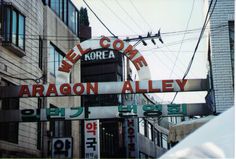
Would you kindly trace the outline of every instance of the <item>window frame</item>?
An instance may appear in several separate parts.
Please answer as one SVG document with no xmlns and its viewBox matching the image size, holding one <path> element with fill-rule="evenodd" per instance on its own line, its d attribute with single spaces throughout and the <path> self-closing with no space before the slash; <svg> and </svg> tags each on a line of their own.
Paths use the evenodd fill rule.
<svg viewBox="0 0 236 159">
<path fill-rule="evenodd" d="M 51 47 L 55 48 L 54 49 L 54 53 L 53 51 L 54 57 L 53 55 L 54 59 L 53 61 L 47 61 L 49 62 L 53 62 L 53 70 L 55 71 L 51 72 L 50 69 L 48 69 L 50 74 L 55 77 L 56 77 L 56 64 L 57 62 L 60 63 L 59 61 L 56 61 L 56 57 L 58 57 L 58 55 L 61 55 L 63 60 L 64 56 L 65 58 L 65 53 L 64 53 L 57 47 L 51 42 L 50 43 L 50 49 L 49 53 L 50 55 Z M 57 52 L 57 56 L 54 55 L 56 55 L 55 52 L 56 51 Z"/>
<path fill-rule="evenodd" d="M 24 51 L 25 51 L 25 35 L 26 31 L 25 27 L 26 21 L 26 16 L 15 7 L 13 5 L 5 4 L 6 5 L 2 4 L 4 5 L 3 14 L 3 18 L 2 22 L 3 26 L 2 32 L 3 38 L 4 36 L 3 41 L 4 43 L 8 43 L 12 44 L 16 47 Z M 23 22 L 23 46 L 22 48 L 19 44 L 20 35 L 19 33 L 20 19 L 19 21 L 21 15 L 22 16 L 24 21 Z M 16 14 L 16 43 L 13 42 L 13 12 L 17 13 Z M 9 10 L 10 14 L 8 16 L 8 12 Z"/>
<path fill-rule="evenodd" d="M 41 150 L 42 144 L 42 127 L 41 122 L 37 122 L 37 149 L 40 150 Z M 38 100 L 38 109 L 41 109 L 42 107 L 43 99 L 39 97 Z"/>
<path fill-rule="evenodd" d="M 78 37 L 79 37 L 79 11 L 76 7 L 71 0 L 57 0 L 59 4 L 59 6 L 58 4 L 59 8 L 58 11 L 53 8 L 52 7 L 51 2 L 53 1 L 49 0 L 42 0 L 43 4 L 48 6 L 60 19 L 64 22 L 69 29 L 70 30 Z M 75 25 L 75 29 L 73 29 L 73 26 L 70 26 L 70 22 L 69 18 L 70 20 L 69 13 L 69 8 L 70 4 L 74 10 L 76 14 L 74 18 L 76 21 L 74 25 Z M 63 9 L 62 10 L 62 11 L 59 10 Z"/>
<path fill-rule="evenodd" d="M 47 60 L 47 72 L 56 79 L 56 83 L 67 82 L 67 83 L 70 82 L 71 78 L 70 74 L 64 74 L 64 77 L 59 79 L 58 74 L 62 73 L 57 69 L 60 67 L 61 62 L 66 55 L 63 51 L 62 51 L 55 45 L 51 42 L 50 42 L 49 46 L 49 50 Z M 53 49 L 53 55 L 54 59 L 51 61 L 50 57 L 51 51 L 52 47 Z M 53 71 L 52 73 L 52 68 L 50 68 L 53 64 Z M 60 55 L 60 58 L 57 57 Z M 55 53 L 56 52 L 58 53 Z"/>
<path fill-rule="evenodd" d="M 59 120 L 55 119 L 57 120 L 51 120 L 49 123 L 49 129 L 52 135 L 52 137 L 71 137 L 72 135 L 72 122 L 68 120 L 69 121 L 65 120 Z M 50 103 L 49 105 L 51 105 L 48 107 L 53 108 L 58 108 L 58 107 Z"/>
<path fill-rule="evenodd" d="M 42 71 L 43 69 L 43 38 L 42 40 L 41 36 L 39 36 L 39 57 L 38 66 Z"/>
</svg>

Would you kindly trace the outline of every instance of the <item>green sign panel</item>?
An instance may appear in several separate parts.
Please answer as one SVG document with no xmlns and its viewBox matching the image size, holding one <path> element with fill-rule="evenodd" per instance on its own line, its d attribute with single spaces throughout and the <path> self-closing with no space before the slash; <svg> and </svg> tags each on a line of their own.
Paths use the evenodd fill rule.
<svg viewBox="0 0 236 159">
<path fill-rule="evenodd" d="M 10 110 L 0 111 L 0 122 L 37 122 L 41 121 L 60 120 L 71 120 L 90 119 L 94 119 L 117 118 L 127 118 L 132 116 L 141 117 L 148 117 L 171 116 L 178 116 L 201 115 L 207 115 L 208 112 L 204 111 L 205 104 L 174 104 L 162 105 L 158 104 L 156 105 L 134 105 L 106 106 L 88 107 L 88 111 L 87 109 L 86 113 L 84 107 L 73 107 L 69 108 L 69 107 L 64 108 L 64 107 L 55 108 L 35 109 Z M 87 113 L 86 118 L 84 117 Z"/>
</svg>

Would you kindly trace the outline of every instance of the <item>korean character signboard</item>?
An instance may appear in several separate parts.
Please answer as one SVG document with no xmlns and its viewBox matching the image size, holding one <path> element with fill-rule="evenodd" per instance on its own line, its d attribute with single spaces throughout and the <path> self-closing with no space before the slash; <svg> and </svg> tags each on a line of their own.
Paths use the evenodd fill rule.
<svg viewBox="0 0 236 159">
<path fill-rule="evenodd" d="M 73 147 L 72 138 L 68 137 L 69 138 L 53 138 L 52 141 L 52 158 L 72 158 L 72 151 Z"/>
<path fill-rule="evenodd" d="M 99 129 L 99 120 L 87 120 L 84 125 L 85 135 L 85 158 L 90 159 L 100 158 L 100 146 Z"/>
</svg>

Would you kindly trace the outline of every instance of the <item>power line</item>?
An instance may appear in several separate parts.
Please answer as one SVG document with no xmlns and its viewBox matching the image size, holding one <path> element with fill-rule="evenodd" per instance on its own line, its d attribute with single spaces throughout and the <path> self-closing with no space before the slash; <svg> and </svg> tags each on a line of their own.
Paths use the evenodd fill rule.
<svg viewBox="0 0 236 159">
<path fill-rule="evenodd" d="M 176 65 L 176 63 L 179 57 L 180 53 L 180 51 L 181 51 L 185 36 L 187 32 L 188 26 L 190 22 L 190 20 L 192 16 L 193 11 L 195 2 L 195 0 L 193 0 L 192 7 L 190 12 L 190 16 L 189 16 L 186 27 L 184 33 L 183 37 L 181 41 L 179 49 L 177 53 L 177 56 L 176 56 L 174 64 L 170 73 L 169 79 L 171 77 Z M 165 97 L 165 93 L 162 99 L 162 103 Z M 174 98 L 175 99 L 177 95 L 177 94 L 176 92 Z M 171 103 L 172 105 L 173 101 L 173 99 Z"/>
<path fill-rule="evenodd" d="M 38 83 L 40 82 L 40 78 L 41 79 L 45 76 L 43 75 L 39 78 L 35 79 L 31 78 L 23 78 L 17 77 L 10 75 L 7 74 L 3 72 L 1 72 L 2 75 L 12 78 L 20 80 L 30 80 L 35 82 Z"/>
<path fill-rule="evenodd" d="M 130 17 L 130 15 L 122 6 L 119 2 L 119 0 L 118 1 L 116 0 L 115 1 L 119 6 L 128 16 L 133 22 L 141 31 L 146 32 L 139 26 L 140 25 L 136 23 L 136 22 L 132 17 L 131 15 Z"/>
<path fill-rule="evenodd" d="M 132 0 L 129 0 L 129 1 L 134 8 L 135 10 L 142 19 L 149 27 L 150 30 L 152 30 L 152 27 L 150 25 L 142 15 L 138 10 L 136 6 L 133 4 Z"/>
<path fill-rule="evenodd" d="M 201 31 L 200 36 L 197 43 L 195 48 L 194 51 L 193 55 L 190 61 L 187 69 L 183 77 L 184 80 L 187 75 L 191 67 L 195 56 L 199 45 L 202 37 L 204 33 L 205 29 L 205 28 L 207 25 L 215 8 L 217 1 L 218 0 L 215 0 L 215 2 L 211 13 L 208 19 L 207 18 L 209 14 L 211 6 L 213 2 L 213 0 L 211 0 L 211 1 L 208 11 L 207 16 L 206 16 L 204 24 Z"/>
<path fill-rule="evenodd" d="M 194 51 L 193 55 L 190 61 L 186 71 L 182 79 L 185 79 L 190 70 L 191 67 L 196 53 L 202 37 L 204 33 L 206 27 L 212 15 L 212 14 L 214 11 L 217 1 L 218 0 L 215 0 L 215 2 L 212 9 L 211 14 L 210 11 L 211 7 L 213 2 L 213 0 L 211 0 L 207 13 L 205 19 L 201 32 L 199 37 L 195 48 Z M 177 91 L 171 103 L 173 103 L 178 93 Z M 210 12 L 210 16 L 209 14 Z"/>
<path fill-rule="evenodd" d="M 116 37 L 115 34 L 114 35 L 111 31 L 102 21 L 96 14 L 92 9 L 86 2 L 85 0 L 83 0 L 83 1 L 90 10 L 100 22 L 108 31 L 109 33 L 115 37 Z"/>
<path fill-rule="evenodd" d="M 222 25 L 220 26 L 215 27 L 218 28 L 226 25 Z M 140 40 L 138 40 L 138 42 L 134 45 L 138 45 L 136 44 L 140 43 Z M 24 70 L 26 72 L 34 76 L 36 76 L 32 74 Z M 35 80 L 40 79 L 42 78 L 38 78 L 36 79 L 32 79 Z M 47 61 L 43 60 L 46 61 L 42 63 L 47 63 Z M 33 64 L 27 61 L 26 62 L 31 64 Z M 61 37 L 59 36 L 53 36 L 56 37 Z M 42 47 L 45 48 L 50 48 L 48 47 Z M 184 39 L 187 40 L 189 41 L 189 39 Z M 12 64 L 9 60 L 8 63 L 9 61 L 12 65 L 13 63 Z M 49 62 L 53 62 L 55 61 L 51 61 Z M 46 39 L 44 38 L 43 38 L 44 40 Z M 39 39 L 38 37 L 37 40 Z M 26 79 L 21 79 L 24 80 Z M 52 35 L 51 37 L 53 37 Z M 47 40 L 49 40 L 48 38 Z M 35 46 L 34 48 L 36 48 Z M 19 66 L 18 68 L 20 68 Z M 211 14 L 212 14 L 212 13 L 211 12 Z M 209 19 L 208 20 L 209 22 Z M 173 33 L 173 32 L 172 31 L 172 33 Z M 32 34 L 32 36 L 33 36 L 33 35 Z M 37 34 L 37 36 L 38 36 L 38 35 Z M 145 38 L 145 37 L 144 36 L 144 38 Z M 76 38 L 76 40 L 77 40 L 77 39 Z M 177 42 L 177 44 L 178 44 L 178 43 Z M 175 45 L 175 44 L 174 43 L 174 45 Z M 166 44 L 166 46 L 167 46 L 167 45 Z M 38 48 L 39 48 L 39 47 L 38 46 Z M 69 49 L 70 49 L 70 48 L 69 47 Z M 2 57 L 1 56 L 1 58 L 2 58 Z M 5 60 L 6 60 L 6 59 L 5 58 Z M 16 65 L 15 64 L 15 66 L 16 66 Z"/>
<path fill-rule="evenodd" d="M 110 5 L 108 5 L 102 0 L 101 1 L 105 6 L 106 7 L 111 11 L 114 16 L 115 14 L 115 18 L 116 17 L 128 28 L 131 32 L 134 31 L 128 24 L 125 23 L 127 22 L 123 21 L 123 19 L 119 17 L 116 13 L 116 12 L 113 11 L 109 6 Z"/>
<path fill-rule="evenodd" d="M 185 38 L 186 33 L 185 35 L 186 31 L 183 36 L 182 40 L 180 44 L 179 50 L 178 50 L 176 58 L 174 64 L 172 68 L 172 70 L 170 74 L 171 77 L 172 75 L 172 73 L 176 65 L 176 63 L 179 57 L 181 49 L 182 49 L 183 42 Z M 187 30 L 191 19 L 194 7 L 195 1 L 196 0 L 193 0 L 192 7 L 191 6 L 190 16 L 189 16 L 185 30 Z"/>
<path fill-rule="evenodd" d="M 25 39 L 34 40 L 39 40 L 39 36 L 45 37 L 41 39 L 45 40 L 50 40 L 67 41 L 79 41 L 79 38 L 75 37 L 73 39 L 73 37 L 63 36 L 55 35 L 51 35 L 29 34 L 16 34 L 19 35 L 25 35 Z M 187 32 L 182 30 L 178 31 L 171 32 L 167 32 L 161 33 L 162 35 L 169 36 L 174 36 L 181 35 L 185 33 L 186 34 L 191 34 L 196 31 L 201 30 L 201 28 L 197 28 L 193 29 L 187 30 Z M 132 35 L 120 35 L 117 37 L 123 37 L 127 38 L 127 37 L 142 36 L 147 36 L 143 34 L 134 34 Z M 227 24 L 220 24 L 222 25 L 215 26 L 210 29 L 215 30 L 228 26 Z M 91 40 L 95 40 L 100 39 L 101 36 L 93 36 Z M 4 33 L 4 35 L 11 35 L 11 33 Z M 211 28 L 207 28 L 205 29 L 209 29 Z"/>
<path fill-rule="evenodd" d="M 2 72 L 0 73 L 6 76 L 20 80 L 30 80 L 34 81 L 38 83 L 38 81 L 44 77 L 44 75 L 41 76 L 41 77 L 33 79 L 34 78 L 22 78 L 16 77 L 6 74 Z M 6 59 L 1 56 L 0 57 L 1 58 L 15 66 L 21 69 L 21 67 L 20 67 L 14 63 Z M 24 71 L 31 75 L 35 77 L 38 77 L 36 75 L 32 74 L 32 73 L 25 70 L 22 71 Z"/>
<path fill-rule="evenodd" d="M 177 54 L 174 64 L 169 77 L 171 77 L 176 65 L 176 63 L 179 57 L 181 49 L 182 49 L 182 45 L 185 38 L 186 32 L 188 28 L 192 15 L 194 7 L 195 1 L 196 0 L 193 0 L 192 7 L 191 6 L 190 16 L 189 16 L 185 30 L 186 30 L 184 33 L 180 46 L 178 51 Z M 175 99 L 178 93 L 175 93 L 175 95 L 173 99 Z M 171 104 L 172 104 L 174 100 L 172 100 Z"/>
</svg>

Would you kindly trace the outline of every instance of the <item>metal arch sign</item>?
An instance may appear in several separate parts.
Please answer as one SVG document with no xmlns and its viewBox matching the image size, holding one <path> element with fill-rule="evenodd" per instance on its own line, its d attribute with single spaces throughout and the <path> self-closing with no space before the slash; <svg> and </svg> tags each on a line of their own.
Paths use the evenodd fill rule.
<svg viewBox="0 0 236 159">
<path fill-rule="evenodd" d="M 0 86 L 0 98 L 23 97 L 44 97 L 67 96 L 96 95 L 101 94 L 114 94 L 137 93 L 155 93 L 162 92 L 197 91 L 202 91 L 207 90 L 207 79 L 193 79 L 157 80 L 150 80 L 150 72 L 147 63 L 142 55 L 131 45 L 119 39 L 104 37 L 101 38 L 96 40 L 89 40 L 77 45 L 67 53 L 60 66 L 58 70 L 69 73 L 72 69 L 73 64 L 80 60 L 82 56 L 94 50 L 99 49 L 106 49 L 115 50 L 127 56 L 129 60 L 133 63 L 137 70 L 141 81 L 132 81 L 110 82 L 98 82 L 76 83 L 65 83 L 59 84 L 49 83 L 44 85 L 40 84 L 29 85 L 11 86 Z"/>
<path fill-rule="evenodd" d="M 208 80 L 200 79 L 193 79 L 185 80 L 178 79 L 174 80 L 154 80 L 132 81 L 108 82 L 98 82 L 76 83 L 67 83 L 57 84 L 51 83 L 43 85 L 41 84 L 28 85 L 12 86 L 0 86 L 0 98 L 18 97 L 22 98 L 33 97 L 48 97 L 71 96 L 93 95 L 104 94 L 119 94 L 148 93 L 169 92 L 200 91 L 207 90 L 206 84 Z"/>
<path fill-rule="evenodd" d="M 133 46 L 126 42 L 122 40 L 115 38 L 111 38 L 103 36 L 99 39 L 93 39 L 85 41 L 81 43 L 79 43 L 72 49 L 67 52 L 66 55 L 62 61 L 58 71 L 60 71 L 68 73 L 71 71 L 74 64 L 81 59 L 82 56 L 89 53 L 94 50 L 101 49 L 109 49 L 117 51 L 121 53 L 127 57 L 134 65 L 138 73 L 140 81 L 141 80 L 150 80 L 151 78 L 150 71 L 147 63 L 145 59 L 140 53 L 140 52 L 133 47 Z"/>
</svg>

